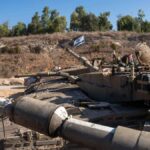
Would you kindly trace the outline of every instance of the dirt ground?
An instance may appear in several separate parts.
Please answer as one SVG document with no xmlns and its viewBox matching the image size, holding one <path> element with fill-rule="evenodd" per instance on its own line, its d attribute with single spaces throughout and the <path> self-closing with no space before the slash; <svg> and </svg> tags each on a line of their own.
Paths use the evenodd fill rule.
<svg viewBox="0 0 150 150">
<path fill-rule="evenodd" d="M 11 98 L 18 96 L 24 92 L 25 88 L 23 84 L 24 83 L 24 79 L 22 78 L 18 79 L 14 78 L 0 78 L 0 97 L 5 97 L 3 98 L 8 97 L 13 97 Z"/>
<path fill-rule="evenodd" d="M 25 86 L 0 86 L 0 97 L 5 97 L 3 98 L 7 97 L 11 97 L 9 96 L 14 97 L 15 95 L 15 98 L 18 94 L 18 96 L 22 94 L 23 93 L 25 88 L 23 87 Z"/>
<path fill-rule="evenodd" d="M 21 95 L 23 95 L 23 93 L 25 89 L 25 88 L 23 84 L 23 79 L 7 78 L 0 78 L 0 100 L 1 98 L 3 99 L 12 98 L 16 98 Z M 6 138 L 6 137 L 10 136 L 10 133 L 16 132 L 18 128 L 17 129 L 18 125 L 13 124 L 15 123 L 10 122 L 8 118 L 6 118 L 2 120 L 1 116 L 0 118 L 0 139 Z M 2 115 L 3 110 L 4 109 L 0 107 L 0 115 Z M 4 122 L 4 126 L 3 128 L 3 124 Z M 5 133 L 4 131 L 5 129 Z"/>
</svg>

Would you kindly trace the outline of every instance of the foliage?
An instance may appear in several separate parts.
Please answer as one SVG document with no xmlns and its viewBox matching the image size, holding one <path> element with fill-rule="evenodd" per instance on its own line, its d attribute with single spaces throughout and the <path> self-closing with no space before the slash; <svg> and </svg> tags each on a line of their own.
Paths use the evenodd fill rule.
<svg viewBox="0 0 150 150">
<path fill-rule="evenodd" d="M 146 21 L 145 20 L 142 24 L 142 26 L 141 30 L 144 32 L 150 32 L 150 22 Z"/>
<path fill-rule="evenodd" d="M 18 24 L 14 26 L 13 27 L 11 33 L 12 36 L 19 36 L 27 34 L 26 33 L 26 25 L 22 22 L 18 22 Z"/>
<path fill-rule="evenodd" d="M 0 25 L 0 37 L 9 36 L 10 32 L 10 31 L 8 27 L 8 22 L 6 22 Z"/>
<path fill-rule="evenodd" d="M 31 23 L 29 23 L 28 28 L 28 33 L 31 34 L 35 34 L 40 33 L 41 29 L 40 17 L 38 13 L 39 12 L 35 12 L 34 16 L 32 18 Z"/>
<path fill-rule="evenodd" d="M 49 31 L 52 32 L 64 32 L 66 29 L 67 24 L 66 17 L 63 16 L 59 16 L 59 12 L 56 11 L 58 10 L 52 10 L 50 14 L 51 28 Z"/>
<path fill-rule="evenodd" d="M 52 10 L 50 13 L 50 20 L 53 22 L 58 16 L 59 18 L 59 12 L 56 11 L 58 10 Z"/>
<path fill-rule="evenodd" d="M 139 22 L 143 22 L 143 20 L 145 16 L 145 14 L 143 10 L 139 9 L 138 12 L 138 18 Z"/>
<path fill-rule="evenodd" d="M 99 43 L 95 43 L 91 45 L 90 49 L 92 49 L 94 51 L 100 51 L 102 49 L 106 48 L 108 44 L 107 42 L 101 41 Z"/>
<path fill-rule="evenodd" d="M 30 51 L 31 53 L 40 54 L 42 50 L 41 46 L 37 45 L 39 46 L 31 47 L 30 46 Z"/>
<path fill-rule="evenodd" d="M 71 13 L 71 18 L 70 29 L 74 31 L 103 31 L 111 30 L 112 29 L 112 25 L 108 19 L 109 15 L 110 17 L 110 12 L 106 12 L 99 14 L 101 15 L 97 17 L 95 14 L 91 13 L 87 13 L 84 8 L 83 6 L 79 6 L 79 8 L 78 6 L 72 14 Z"/>
<path fill-rule="evenodd" d="M 49 17 L 50 12 L 49 8 L 47 6 L 45 7 L 44 8 L 42 12 L 43 13 L 41 17 L 41 21 L 42 31 L 44 33 L 49 31 L 51 27 L 51 23 L 50 16 Z"/>
<path fill-rule="evenodd" d="M 85 18 L 87 14 L 83 6 L 78 6 L 75 10 L 71 15 L 70 28 L 71 30 L 76 31 L 81 31 L 82 30 L 81 27 L 82 29 L 81 25 L 82 27 L 82 22 L 84 18 L 84 16 Z"/>
<path fill-rule="evenodd" d="M 66 18 L 62 16 L 55 18 L 53 22 L 53 32 L 64 32 L 65 28 L 66 30 L 67 21 L 66 23 Z"/>
<path fill-rule="evenodd" d="M 90 13 L 88 14 L 82 18 L 81 23 L 80 30 L 83 31 L 98 31 L 98 18 L 92 13 Z"/>
<path fill-rule="evenodd" d="M 33 15 L 32 20 L 28 27 L 28 32 L 32 34 L 42 33 L 46 33 L 61 32 L 65 31 L 67 23 L 66 22 L 66 18 L 63 16 L 59 16 L 59 12 L 56 10 L 50 10 L 47 6 L 43 8 L 42 14 L 43 15 L 39 16 L 37 11 L 34 16 Z"/>
<path fill-rule="evenodd" d="M 102 12 L 98 18 L 99 30 L 102 31 L 107 31 L 112 29 L 112 25 L 110 21 L 108 19 L 109 15 L 110 17 L 110 12 L 104 12 L 103 14 Z"/>
<path fill-rule="evenodd" d="M 118 19 L 117 21 L 117 25 L 118 31 L 138 31 L 139 30 L 139 26 L 137 21 L 136 20 L 136 19 L 129 15 L 125 16 L 124 16 Z"/>
<path fill-rule="evenodd" d="M 78 18 L 78 14 L 75 12 L 74 11 L 71 15 L 70 29 L 74 31 L 78 31 L 79 30 L 79 26 L 81 25 L 79 25 L 80 23 L 80 22 Z"/>
<path fill-rule="evenodd" d="M 67 28 L 66 29 L 67 23 L 66 18 L 65 16 L 61 16 L 57 10 L 52 10 L 47 6 L 45 7 L 44 7 L 41 15 L 37 12 L 36 11 L 32 18 L 30 23 L 26 27 L 25 23 L 21 22 L 19 22 L 14 26 L 10 29 L 9 30 L 8 23 L 8 22 L 1 24 L 0 25 L 0 37 L 9 36 L 18 36 L 32 34 L 47 33 L 60 32 L 64 32 Z M 86 12 L 85 8 L 82 6 L 77 6 L 73 12 L 72 12 L 70 20 L 70 27 L 69 29 L 68 27 L 68 31 L 72 30 L 75 31 L 107 31 L 112 30 L 112 25 L 110 21 L 109 20 L 110 12 L 103 12 L 98 16 L 90 12 L 90 13 Z M 129 15 L 123 16 L 119 16 L 117 22 L 117 30 L 120 31 L 125 31 L 146 32 L 150 32 L 150 22 L 146 20 L 144 20 L 145 14 L 143 10 L 139 9 L 136 17 L 133 17 Z"/>
<path fill-rule="evenodd" d="M 144 22 L 144 20 L 145 14 L 143 10 L 139 9 L 138 12 L 137 22 L 138 22 L 140 30 L 140 32 L 144 32 L 142 30 L 143 27 L 142 26 Z"/>
<path fill-rule="evenodd" d="M 117 48 L 116 44 L 112 43 L 110 46 L 113 50 L 117 50 Z"/>
<path fill-rule="evenodd" d="M 134 17 L 128 15 L 126 16 L 120 17 L 117 22 L 117 27 L 119 31 L 127 30 L 128 31 L 144 32 L 150 32 L 150 22 L 145 20 L 144 21 L 145 14 L 143 10 L 139 9 L 138 12 L 138 16 L 134 18 Z"/>
<path fill-rule="evenodd" d="M 11 47 L 11 48 L 6 46 L 0 49 L 0 51 L 1 54 L 6 54 L 4 53 L 12 54 L 16 54 L 21 53 L 21 48 L 19 46 Z"/>
</svg>

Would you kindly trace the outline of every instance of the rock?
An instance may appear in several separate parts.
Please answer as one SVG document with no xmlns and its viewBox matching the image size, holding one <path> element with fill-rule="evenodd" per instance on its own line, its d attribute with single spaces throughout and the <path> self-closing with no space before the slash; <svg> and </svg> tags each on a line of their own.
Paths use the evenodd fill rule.
<svg viewBox="0 0 150 150">
<path fill-rule="evenodd" d="M 10 81 L 6 79 L 2 80 L 2 85 L 10 85 Z"/>
<path fill-rule="evenodd" d="M 122 44 L 119 42 L 115 42 L 111 43 L 119 47 L 122 47 Z"/>
<path fill-rule="evenodd" d="M 10 85 L 23 85 L 24 83 L 24 78 L 10 78 Z"/>
<path fill-rule="evenodd" d="M 135 48 L 135 53 L 138 60 L 141 65 L 150 65 L 150 47 L 145 43 L 138 43 Z"/>
<path fill-rule="evenodd" d="M 24 78 L 17 78 L 19 79 L 15 78 L 7 78 L 9 79 L 4 78 L 2 79 L 0 79 L 0 86 L 5 85 L 5 86 L 14 85 L 23 85 L 24 83 Z"/>
<path fill-rule="evenodd" d="M 6 46 L 5 44 L 4 46 L 4 44 L 0 42 L 0 49 Z"/>
</svg>

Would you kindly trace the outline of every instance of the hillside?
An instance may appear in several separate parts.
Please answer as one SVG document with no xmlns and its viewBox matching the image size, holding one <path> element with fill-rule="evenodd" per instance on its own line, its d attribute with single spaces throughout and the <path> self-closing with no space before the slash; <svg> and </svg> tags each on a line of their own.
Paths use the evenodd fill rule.
<svg viewBox="0 0 150 150">
<path fill-rule="evenodd" d="M 119 46 L 114 47 L 120 52 L 121 56 L 126 53 L 134 53 L 134 48 L 137 43 L 141 41 L 147 42 L 150 47 L 150 34 L 140 34 L 128 32 L 89 32 L 91 33 L 83 32 L 71 32 L 69 33 L 60 33 L 40 35 L 32 35 L 19 37 L 3 38 L 0 39 L 0 77 L 9 77 L 13 76 L 17 74 L 32 73 L 51 70 L 56 66 L 60 66 L 62 68 L 67 68 L 81 64 L 76 59 L 69 54 L 62 48 L 62 44 L 69 42 L 73 38 L 80 35 L 85 35 L 86 42 L 87 43 L 75 49 L 76 52 L 81 55 L 86 57 L 91 60 L 98 57 L 103 58 L 108 62 L 112 60 L 112 53 L 114 44 Z"/>
</svg>

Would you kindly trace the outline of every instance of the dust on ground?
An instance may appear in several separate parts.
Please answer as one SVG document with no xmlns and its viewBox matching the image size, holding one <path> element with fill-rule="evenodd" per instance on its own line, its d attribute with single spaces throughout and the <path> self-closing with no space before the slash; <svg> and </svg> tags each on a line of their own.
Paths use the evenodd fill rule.
<svg viewBox="0 0 150 150">
<path fill-rule="evenodd" d="M 5 98 L 11 97 L 12 98 L 16 98 L 18 96 L 22 95 L 25 89 L 24 84 L 23 86 L 24 80 L 23 78 L 18 79 L 12 78 L 0 78 L 0 97 Z"/>
</svg>

